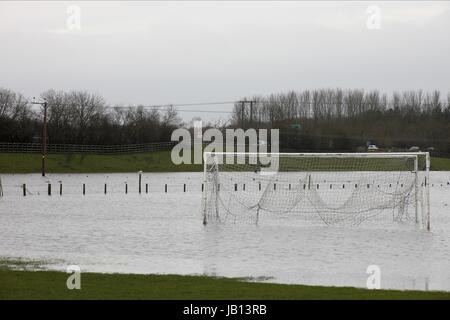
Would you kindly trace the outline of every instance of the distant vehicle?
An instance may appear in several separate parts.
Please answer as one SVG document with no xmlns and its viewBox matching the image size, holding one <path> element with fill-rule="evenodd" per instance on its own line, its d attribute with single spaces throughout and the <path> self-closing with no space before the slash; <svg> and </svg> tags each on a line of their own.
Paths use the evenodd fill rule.
<svg viewBox="0 0 450 320">
<path fill-rule="evenodd" d="M 409 148 L 409 151 L 414 152 L 420 151 L 420 148 L 416 146 L 413 146 Z"/>
<path fill-rule="evenodd" d="M 368 144 L 367 150 L 370 151 L 376 151 L 380 149 L 375 145 L 373 144 L 370 144 L 369 146 Z"/>
<path fill-rule="evenodd" d="M 290 127 L 290 128 L 297 129 L 301 129 L 302 128 L 301 124 L 297 123 L 293 123 L 295 124 L 291 124 Z"/>
</svg>

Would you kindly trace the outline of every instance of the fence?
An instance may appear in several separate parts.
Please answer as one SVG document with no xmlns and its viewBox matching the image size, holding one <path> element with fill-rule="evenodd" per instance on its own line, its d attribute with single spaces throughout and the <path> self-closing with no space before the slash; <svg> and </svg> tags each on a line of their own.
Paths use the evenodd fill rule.
<svg viewBox="0 0 450 320">
<path fill-rule="evenodd" d="M 188 180 L 169 183 L 160 181 L 156 183 L 142 182 L 142 180 L 138 183 L 128 181 L 117 184 L 98 181 L 94 183 L 78 183 L 80 184 L 68 183 L 65 184 L 61 181 L 54 183 L 49 182 L 38 184 L 32 183 L 10 184 L 5 186 L 8 197 L 46 195 L 50 196 L 55 195 L 80 195 L 84 196 L 89 195 L 114 194 L 112 195 L 125 194 L 150 194 L 187 193 L 200 193 L 204 191 L 204 183 Z M 385 182 L 379 184 L 374 181 L 373 183 L 360 185 L 348 182 L 341 184 L 334 183 L 331 181 L 326 181 L 313 185 L 312 188 L 317 190 L 325 188 L 326 189 L 341 190 L 348 189 L 373 188 L 379 190 L 389 190 L 392 188 L 404 187 L 404 184 L 398 185 L 390 184 Z M 232 181 L 223 183 L 229 191 L 240 192 L 250 192 L 261 191 L 261 182 L 254 182 L 237 184 Z M 434 182 L 429 185 L 433 188 L 450 188 L 450 181 L 443 180 Z M 274 190 L 280 188 L 284 190 L 291 190 L 291 184 L 275 183 L 271 184 Z M 218 184 L 219 191 L 222 184 Z"/>
<path fill-rule="evenodd" d="M 47 144 L 47 153 L 52 154 L 78 153 L 95 154 L 114 154 L 137 153 L 159 151 L 172 149 L 178 142 L 171 141 L 169 142 L 160 142 L 141 144 L 111 145 L 91 145 L 69 144 Z M 0 153 L 42 153 L 42 147 L 41 143 L 10 143 L 0 142 Z M 331 149 L 317 150 L 293 149 L 281 148 L 280 152 L 351 152 L 347 150 L 329 150 Z M 436 151 L 431 151 L 430 153 L 432 157 L 437 157 L 450 158 L 450 154 Z M 403 151 L 408 152 L 408 150 L 395 150 L 400 152 Z"/>
<path fill-rule="evenodd" d="M 110 154 L 133 153 L 137 153 L 167 150 L 171 149 L 178 142 L 155 142 L 157 143 L 138 144 L 116 145 L 90 145 L 68 144 L 47 144 L 47 153 L 51 154 L 66 153 L 77 153 L 100 154 Z M 0 143 L 0 152 L 7 153 L 42 153 L 42 145 L 39 143 Z"/>
</svg>

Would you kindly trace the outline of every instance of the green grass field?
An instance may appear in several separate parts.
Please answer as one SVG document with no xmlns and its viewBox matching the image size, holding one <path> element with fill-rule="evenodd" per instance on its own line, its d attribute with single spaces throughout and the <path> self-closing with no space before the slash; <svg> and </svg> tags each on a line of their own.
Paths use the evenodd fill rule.
<svg viewBox="0 0 450 320">
<path fill-rule="evenodd" d="M 385 290 L 371 290 L 346 287 L 330 287 L 276 284 L 248 282 L 243 279 L 216 278 L 201 276 L 155 275 L 81 273 L 81 290 L 67 290 L 66 282 L 69 274 L 50 271 L 24 271 L 0 270 L 0 299 L 142 299 L 160 300 L 183 299 L 206 300 L 211 299 L 224 300 L 257 299 L 311 299 L 315 300 L 324 299 L 450 299 L 450 293 L 438 292 L 403 291 Z"/>
<path fill-rule="evenodd" d="M 141 170 L 145 172 L 179 172 L 202 171 L 202 165 L 174 165 L 171 160 L 171 155 L 170 151 L 159 151 L 157 152 L 142 153 L 119 155 L 100 155 L 78 154 L 52 154 L 47 156 L 46 167 L 47 172 L 52 173 L 98 173 L 131 172 L 137 172 Z M 0 156 L 0 173 L 36 173 L 41 171 L 41 155 L 35 154 L 1 153 Z"/>
<path fill-rule="evenodd" d="M 170 151 L 159 151 L 157 152 L 117 155 L 111 155 L 53 154 L 47 156 L 47 172 L 52 173 L 103 173 L 126 172 L 136 172 L 141 170 L 145 172 L 189 172 L 202 170 L 202 165 L 174 165 L 171 160 L 170 155 Z M 0 153 L 0 173 L 36 173 L 41 171 L 41 156 L 36 154 Z M 450 159 L 444 158 L 433 158 L 431 162 L 432 166 L 432 170 L 450 170 Z M 321 159 L 316 166 L 317 170 L 328 166 L 327 160 Z M 345 170 L 346 165 L 345 160 L 339 164 L 343 167 L 338 170 Z M 395 165 L 391 169 L 395 169 L 399 166 Z"/>
</svg>

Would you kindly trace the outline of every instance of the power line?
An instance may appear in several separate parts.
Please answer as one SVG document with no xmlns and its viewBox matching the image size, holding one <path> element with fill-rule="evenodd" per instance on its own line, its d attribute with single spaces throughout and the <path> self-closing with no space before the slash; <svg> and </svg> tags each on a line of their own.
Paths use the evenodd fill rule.
<svg viewBox="0 0 450 320">
<path fill-rule="evenodd" d="M 193 106 L 210 105 L 218 105 L 229 104 L 233 104 L 239 101 L 227 101 L 223 102 L 210 102 L 194 103 L 176 104 L 161 105 L 164 106 L 172 106 L 176 107 L 181 106 Z"/>
<path fill-rule="evenodd" d="M 224 114 L 233 113 L 233 111 L 217 110 L 198 110 L 180 109 L 175 109 L 176 112 L 185 112 L 204 113 L 220 113 Z M 109 106 L 105 108 L 112 109 L 135 109 L 140 107 L 145 108 L 150 108 L 158 110 L 163 110 L 169 108 L 166 106 L 161 107 L 151 106 L 127 106 L 113 107 Z"/>
<path fill-rule="evenodd" d="M 234 104 L 240 101 L 223 101 L 221 102 L 210 102 L 188 103 L 169 104 L 161 105 L 149 105 L 143 106 L 145 105 L 133 106 L 111 106 L 107 108 L 118 109 L 130 109 L 142 107 L 143 108 L 148 108 L 160 110 L 162 109 L 174 107 L 174 108 L 178 107 L 197 106 L 219 105 Z M 206 113 L 233 113 L 233 111 L 227 110 L 228 111 L 220 110 L 200 110 L 180 109 L 176 109 L 177 112 L 183 112 Z"/>
<path fill-rule="evenodd" d="M 174 107 L 176 112 L 182 112 L 205 113 L 213 113 L 228 114 L 234 112 L 231 110 L 202 110 L 178 109 L 177 107 L 199 106 L 218 105 L 227 105 L 234 104 L 240 101 L 223 101 L 219 102 L 210 102 L 188 103 L 169 104 L 157 105 L 146 105 L 124 106 L 120 105 L 114 106 L 107 106 L 103 108 L 108 109 L 134 109 L 138 108 L 151 109 L 161 110 L 169 108 Z M 56 105 L 61 106 L 73 106 L 77 104 L 73 103 L 56 103 Z"/>
</svg>

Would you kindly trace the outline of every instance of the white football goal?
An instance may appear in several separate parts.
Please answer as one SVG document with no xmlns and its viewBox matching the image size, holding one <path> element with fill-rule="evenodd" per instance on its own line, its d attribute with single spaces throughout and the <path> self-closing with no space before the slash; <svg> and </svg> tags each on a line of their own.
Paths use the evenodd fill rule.
<svg viewBox="0 0 450 320">
<path fill-rule="evenodd" d="M 354 226 L 367 223 L 413 223 L 430 230 L 430 201 L 429 180 L 430 156 L 427 152 L 409 153 L 243 153 L 209 152 L 204 154 L 204 183 L 202 205 L 203 222 L 215 221 L 236 223 L 245 222 L 257 223 L 266 217 L 283 217 L 296 216 L 331 225 L 350 225 Z"/>
</svg>

